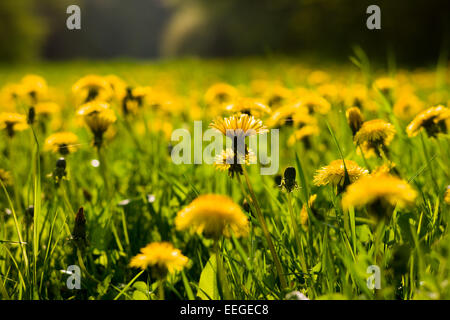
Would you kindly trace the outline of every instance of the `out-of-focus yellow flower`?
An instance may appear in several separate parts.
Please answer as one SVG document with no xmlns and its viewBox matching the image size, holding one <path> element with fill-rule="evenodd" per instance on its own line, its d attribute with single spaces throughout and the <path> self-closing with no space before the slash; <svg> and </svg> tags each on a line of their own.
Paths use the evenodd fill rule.
<svg viewBox="0 0 450 320">
<path fill-rule="evenodd" d="M 374 88 L 379 90 L 384 94 L 389 94 L 395 88 L 397 84 L 396 80 L 393 79 L 388 77 L 382 77 L 377 79 L 376 79 L 373 84 L 373 86 Z"/>
<path fill-rule="evenodd" d="M 420 129 L 424 128 L 430 137 L 435 137 L 439 133 L 446 133 L 448 128 L 450 117 L 450 109 L 443 106 L 444 105 L 440 105 L 435 107 L 430 108 L 418 114 L 407 127 L 406 131 L 409 137 L 416 136 L 420 131 Z"/>
<path fill-rule="evenodd" d="M 12 185 L 12 176 L 9 172 L 5 170 L 0 168 L 0 181 L 2 181 L 5 186 L 9 186 Z"/>
<path fill-rule="evenodd" d="M 151 89 L 146 96 L 145 100 L 149 107 L 158 112 L 163 114 L 167 116 L 179 115 L 183 110 L 183 105 L 181 99 L 173 94 L 163 90 L 155 90 Z"/>
<path fill-rule="evenodd" d="M 317 89 L 318 94 L 325 98 L 328 102 L 338 103 L 342 102 L 342 89 L 341 85 L 330 83 L 325 83 L 327 84 L 320 85 Z"/>
<path fill-rule="evenodd" d="M 204 99 L 207 105 L 226 104 L 231 103 L 239 94 L 238 90 L 234 87 L 228 84 L 224 83 L 216 83 L 208 88 L 205 94 Z"/>
<path fill-rule="evenodd" d="M 254 116 L 260 118 L 265 115 L 270 114 L 271 110 L 270 108 L 257 100 L 252 98 L 237 98 L 234 102 L 226 106 L 225 109 L 227 112 L 234 113 L 243 113 Z"/>
<path fill-rule="evenodd" d="M 389 162 L 375 168 L 370 174 L 372 176 L 374 176 L 386 174 L 390 174 L 393 168 L 394 169 L 395 167 L 395 163 L 391 162 Z"/>
<path fill-rule="evenodd" d="M 104 134 L 110 126 L 110 125 L 116 121 L 116 116 L 113 110 L 110 108 L 108 103 L 102 102 L 93 101 L 83 105 L 78 111 L 77 114 L 83 117 L 85 123 L 90 129 L 94 135 L 94 145 L 99 148 L 102 144 Z"/>
<path fill-rule="evenodd" d="M 317 196 L 318 195 L 314 194 L 309 197 L 308 204 L 303 204 L 300 214 L 300 221 L 302 226 L 306 228 L 307 227 L 308 219 L 308 214 L 307 205 L 312 211 L 314 203 L 316 200 Z"/>
<path fill-rule="evenodd" d="M 44 148 L 46 150 L 50 150 L 56 153 L 60 153 L 62 155 L 66 155 L 75 152 L 79 143 L 77 135 L 71 132 L 58 132 L 47 137 Z"/>
<path fill-rule="evenodd" d="M 51 114 L 57 113 L 60 111 L 60 107 L 57 103 L 51 102 L 42 102 L 38 103 L 34 106 L 36 114 L 41 115 L 47 116 Z"/>
<path fill-rule="evenodd" d="M 115 75 L 111 74 L 104 77 L 104 78 L 109 84 L 113 92 L 115 97 L 118 101 L 122 101 L 126 94 L 127 84 L 119 77 Z"/>
<path fill-rule="evenodd" d="M 317 125 L 313 124 L 314 125 L 305 125 L 295 130 L 293 134 L 288 138 L 287 144 L 288 146 L 292 146 L 298 141 L 304 141 L 306 138 L 320 134 L 319 133 L 319 128 Z"/>
<path fill-rule="evenodd" d="M 345 211 L 351 206 L 353 207 L 372 206 L 371 209 L 376 216 L 380 217 L 387 216 L 391 213 L 386 211 L 393 206 L 405 207 L 413 204 L 416 197 L 417 193 L 407 182 L 399 178 L 386 174 L 363 177 L 348 187 L 342 198 L 342 205 Z"/>
<path fill-rule="evenodd" d="M 324 114 L 328 113 L 331 108 L 331 104 L 324 98 L 318 94 L 313 92 L 307 94 L 300 98 L 300 101 L 302 106 L 307 108 L 310 114 L 318 113 L 320 114 Z"/>
<path fill-rule="evenodd" d="M 22 131 L 27 129 L 29 127 L 27 123 L 27 119 L 26 116 L 18 113 L 14 113 L 4 112 L 0 114 L 0 128 L 1 130 L 5 129 L 9 137 L 15 136 L 14 135 L 14 133 L 18 131 Z"/>
<path fill-rule="evenodd" d="M 346 87 L 343 93 L 344 95 L 344 102 L 345 106 L 350 107 L 356 106 L 357 107 L 361 109 L 361 110 L 368 109 L 369 103 L 369 97 L 367 87 L 361 84 L 353 84 L 352 86 Z"/>
<path fill-rule="evenodd" d="M 83 116 L 85 122 L 88 126 L 94 133 L 99 132 L 103 133 L 107 130 L 109 126 L 116 121 L 116 117 L 114 111 L 110 108 L 108 103 L 102 102 L 91 102 L 84 105 L 78 110 L 77 114 Z"/>
<path fill-rule="evenodd" d="M 346 168 L 348 175 L 349 179 L 349 183 L 352 183 L 364 176 L 368 175 L 368 170 L 361 167 L 354 161 L 350 160 L 345 160 L 345 167 L 344 169 L 344 162 L 341 159 L 332 161 L 329 165 L 325 166 L 318 170 L 316 172 L 313 183 L 317 186 L 321 186 L 330 184 L 334 186 L 343 186 L 345 182 L 345 169 Z"/>
<path fill-rule="evenodd" d="M 16 106 L 20 98 L 20 85 L 16 84 L 7 84 L 1 89 L 0 94 L 0 102 L 1 110 L 3 111 L 10 112 L 14 112 L 16 108 Z"/>
<path fill-rule="evenodd" d="M 330 76 L 329 74 L 325 72 L 320 70 L 315 70 L 317 71 L 313 71 L 308 77 L 307 80 L 309 84 L 314 86 L 323 84 L 329 81 L 330 80 Z"/>
<path fill-rule="evenodd" d="M 358 107 L 352 107 L 346 110 L 346 116 L 348 124 L 352 131 L 353 136 L 359 131 L 363 123 L 363 117 Z"/>
<path fill-rule="evenodd" d="M 76 82 L 72 87 L 72 91 L 74 95 L 78 98 L 81 103 L 85 103 L 96 100 L 99 101 L 109 101 L 113 95 L 113 91 L 109 82 L 105 78 L 98 75 L 87 75 Z"/>
<path fill-rule="evenodd" d="M 148 121 L 148 127 L 152 132 L 157 133 L 162 133 L 165 138 L 165 139 L 170 140 L 173 129 L 173 126 L 171 122 L 166 119 L 161 118 L 157 118 Z"/>
<path fill-rule="evenodd" d="M 203 233 L 204 236 L 216 239 L 223 235 L 227 237 L 231 236 L 231 230 L 236 237 L 247 236 L 249 229 L 248 221 L 246 216 L 238 205 L 230 198 L 226 196 L 214 194 L 202 195 L 197 198 L 186 207 L 179 211 L 175 220 L 176 228 L 180 230 L 190 229 L 199 233 Z"/>
<path fill-rule="evenodd" d="M 448 185 L 444 194 L 444 200 L 447 205 L 450 205 L 450 184 L 449 187 Z"/>
<path fill-rule="evenodd" d="M 378 156 L 381 150 L 386 151 L 386 146 L 388 146 L 394 137 L 396 132 L 394 126 L 384 120 L 380 119 L 376 119 L 364 122 L 360 130 L 355 134 L 354 139 L 355 143 L 361 146 L 364 152 L 367 153 L 366 156 L 371 156 L 375 152 Z"/>
<path fill-rule="evenodd" d="M 277 108 L 283 106 L 286 101 L 288 101 L 291 96 L 292 96 L 292 92 L 288 89 L 283 86 L 279 85 L 273 85 L 275 86 L 270 86 L 266 89 L 268 90 L 263 91 L 263 97 L 265 102 L 269 107 L 273 108 Z"/>
<path fill-rule="evenodd" d="M 34 104 L 41 100 L 45 98 L 48 92 L 48 88 L 46 80 L 42 77 L 37 75 L 29 74 L 22 78 L 20 85 L 20 90 L 22 95 L 26 100 L 30 104 Z"/>
<path fill-rule="evenodd" d="M 139 101 L 140 106 L 142 106 L 144 102 L 144 99 L 152 95 L 153 92 L 156 96 L 156 92 L 154 92 L 150 86 L 139 86 L 137 87 L 132 89 L 132 96 Z M 162 94 L 159 95 L 162 96 Z"/>
<path fill-rule="evenodd" d="M 403 94 L 398 98 L 393 107 L 393 111 L 396 116 L 400 119 L 405 120 L 409 120 L 417 114 L 423 109 L 423 104 L 418 98 L 418 97 L 412 94 Z"/>
<path fill-rule="evenodd" d="M 291 103 L 279 108 L 275 110 L 267 121 L 268 127 L 276 127 L 284 125 L 288 126 L 292 126 L 294 123 L 294 117 L 297 113 L 299 115 L 298 120 L 304 116 L 308 118 L 308 119 L 313 118 L 308 114 L 308 109 L 303 106 L 300 102 L 295 103 Z"/>
<path fill-rule="evenodd" d="M 181 271 L 188 263 L 188 258 L 182 254 L 179 249 L 174 248 L 172 244 L 168 242 L 154 242 L 141 249 L 139 254 L 132 258 L 130 262 L 130 267 L 140 268 L 140 269 L 144 270 L 150 267 L 154 272 L 153 274 L 160 278 L 165 277 L 167 273 L 173 273 L 177 271 Z"/>
<path fill-rule="evenodd" d="M 253 135 L 260 134 L 267 132 L 268 130 L 263 124 L 261 120 L 255 119 L 254 117 L 247 114 L 238 114 L 240 115 L 235 115 L 225 118 L 216 118 L 209 126 L 219 131 L 226 136 L 239 137 L 245 137 Z"/>
</svg>

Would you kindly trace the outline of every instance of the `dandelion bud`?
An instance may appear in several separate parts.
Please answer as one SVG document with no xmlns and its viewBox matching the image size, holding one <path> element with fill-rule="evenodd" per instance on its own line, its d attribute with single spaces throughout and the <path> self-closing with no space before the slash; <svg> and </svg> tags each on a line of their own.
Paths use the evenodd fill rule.
<svg viewBox="0 0 450 320">
<path fill-rule="evenodd" d="M 296 171 L 294 167 L 287 167 L 284 173 L 284 178 L 282 183 L 284 187 L 288 192 L 292 192 L 292 190 L 296 187 L 296 183 L 295 179 L 296 175 Z"/>
<path fill-rule="evenodd" d="M 92 194 L 87 190 L 83 188 L 83 194 L 84 198 L 87 202 L 91 202 L 92 200 Z"/>
<path fill-rule="evenodd" d="M 363 122 L 363 118 L 361 114 L 360 109 L 357 107 L 354 107 L 347 109 L 346 114 L 347 120 L 350 127 L 352 131 L 353 136 L 358 132 L 361 127 Z"/>
<path fill-rule="evenodd" d="M 252 212 L 251 211 L 251 208 L 249 203 L 245 198 L 242 203 L 242 206 L 244 210 L 248 213 Z"/>
<path fill-rule="evenodd" d="M 56 163 L 56 167 L 60 169 L 65 170 L 66 168 L 66 160 L 62 157 L 58 159 Z"/>
<path fill-rule="evenodd" d="M 76 215 L 74 228 L 72 233 L 72 237 L 77 243 L 78 244 L 86 244 L 86 219 L 84 213 L 84 208 L 80 207 Z"/>
<path fill-rule="evenodd" d="M 35 109 L 32 105 L 32 107 L 30 107 L 28 112 L 27 123 L 31 125 L 32 124 L 34 123 L 35 119 L 36 111 L 35 113 Z"/>
<path fill-rule="evenodd" d="M 277 187 L 281 186 L 282 180 L 282 176 L 278 174 L 276 176 L 275 174 L 274 181 Z"/>
<path fill-rule="evenodd" d="M 65 159 L 61 157 L 56 161 L 56 165 L 55 169 L 53 173 L 53 177 L 54 177 L 56 183 L 58 184 L 60 180 L 67 176 L 66 167 L 66 161 Z"/>
</svg>

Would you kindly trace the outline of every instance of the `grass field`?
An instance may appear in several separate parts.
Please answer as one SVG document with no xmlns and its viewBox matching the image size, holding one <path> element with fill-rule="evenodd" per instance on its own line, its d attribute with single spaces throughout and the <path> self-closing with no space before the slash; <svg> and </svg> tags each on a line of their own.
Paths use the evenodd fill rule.
<svg viewBox="0 0 450 320">
<path fill-rule="evenodd" d="M 450 239 L 448 233 L 450 198 L 450 141 L 447 129 L 450 124 L 450 69 L 444 64 L 420 70 L 374 70 L 361 52 L 357 52 L 351 65 L 309 65 L 292 59 L 188 60 L 153 62 L 72 62 L 0 67 L 0 221 L 0 298 L 5 299 L 283 299 L 289 298 L 328 299 L 450 299 Z M 204 131 L 218 117 L 229 117 L 238 112 L 251 114 L 269 129 L 279 128 L 279 169 L 277 175 L 260 175 L 260 164 L 234 166 L 205 164 L 174 164 L 171 159 L 171 132 L 183 127 L 192 132 L 194 120 L 202 120 Z M 81 273 L 81 289 L 69 289 L 66 282 L 70 275 L 61 271 L 72 265 L 79 266 Z M 367 280 L 379 267 L 379 289 L 368 287 Z M 194 217 L 186 222 L 177 217 L 188 205 Z M 177 248 L 150 246 L 140 254 L 140 249 L 157 242 L 168 242 Z M 220 197 L 198 197 L 207 194 L 225 195 L 232 199 Z M 56 132 L 67 132 L 62 136 L 47 139 Z"/>
</svg>

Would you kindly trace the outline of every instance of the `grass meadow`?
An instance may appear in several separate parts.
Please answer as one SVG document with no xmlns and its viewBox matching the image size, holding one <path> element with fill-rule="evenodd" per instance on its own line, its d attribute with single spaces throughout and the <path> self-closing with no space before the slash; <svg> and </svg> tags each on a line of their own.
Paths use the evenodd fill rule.
<svg viewBox="0 0 450 320">
<path fill-rule="evenodd" d="M 0 299 L 101 300 L 209 299 L 450 299 L 450 240 L 448 232 L 450 200 L 450 141 L 447 129 L 450 122 L 450 69 L 444 62 L 424 69 L 378 68 L 372 66 L 363 53 L 357 50 L 348 65 L 308 63 L 286 58 L 228 60 L 120 61 L 76 61 L 0 67 Z M 279 128 L 279 168 L 276 175 L 260 175 L 261 164 L 230 165 L 224 162 L 228 155 L 219 155 L 217 164 L 173 164 L 170 151 L 178 142 L 171 141 L 172 131 L 181 127 L 193 132 L 194 121 L 202 121 L 204 131 L 213 123 L 234 129 L 243 129 L 237 118 L 268 130 Z M 80 289 L 69 289 L 67 268 L 72 265 L 80 267 Z M 237 122 L 219 122 L 231 117 Z M 374 287 L 366 280 L 372 276 Z"/>
</svg>

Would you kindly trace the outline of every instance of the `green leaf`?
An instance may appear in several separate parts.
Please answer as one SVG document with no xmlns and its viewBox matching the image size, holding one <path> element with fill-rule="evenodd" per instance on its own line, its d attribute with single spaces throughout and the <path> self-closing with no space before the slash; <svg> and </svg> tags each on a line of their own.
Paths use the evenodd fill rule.
<svg viewBox="0 0 450 320">
<path fill-rule="evenodd" d="M 212 254 L 210 258 L 203 269 L 201 273 L 199 284 L 199 289 L 196 295 L 203 300 L 216 300 L 220 299 L 219 291 L 218 287 L 217 278 L 217 267 L 215 254 Z"/>
</svg>

